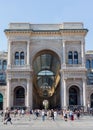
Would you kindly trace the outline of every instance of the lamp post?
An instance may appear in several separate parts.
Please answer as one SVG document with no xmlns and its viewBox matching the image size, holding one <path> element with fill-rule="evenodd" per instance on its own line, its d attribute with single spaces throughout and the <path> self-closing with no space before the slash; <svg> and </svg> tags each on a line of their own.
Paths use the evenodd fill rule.
<svg viewBox="0 0 93 130">
<path fill-rule="evenodd" d="M 49 100 L 45 100 L 44 99 L 43 104 L 45 110 L 48 109 L 49 102 L 47 101 Z"/>
<path fill-rule="evenodd" d="M 90 112 L 90 101 L 88 101 L 88 103 L 87 108 L 89 114 Z"/>
</svg>

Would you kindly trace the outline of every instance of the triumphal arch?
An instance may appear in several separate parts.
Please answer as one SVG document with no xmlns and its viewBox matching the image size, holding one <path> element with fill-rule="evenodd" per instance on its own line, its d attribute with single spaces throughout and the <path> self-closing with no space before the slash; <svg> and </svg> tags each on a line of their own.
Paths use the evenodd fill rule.
<svg viewBox="0 0 93 130">
<path fill-rule="evenodd" d="M 85 37 L 88 31 L 83 25 L 83 23 L 76 23 L 78 22 L 73 23 L 67 22 L 69 23 L 55 24 L 42 24 L 20 23 L 10 23 L 8 29 L 5 29 L 5 33 L 7 37 L 8 47 L 8 53 L 7 74 L 6 107 L 10 108 L 15 107 L 24 107 L 33 109 L 38 108 L 43 109 L 43 101 L 46 100 L 48 101 L 48 108 L 67 108 L 74 105 L 79 106 L 87 107 L 86 90 L 86 78 L 85 55 Z"/>
</svg>

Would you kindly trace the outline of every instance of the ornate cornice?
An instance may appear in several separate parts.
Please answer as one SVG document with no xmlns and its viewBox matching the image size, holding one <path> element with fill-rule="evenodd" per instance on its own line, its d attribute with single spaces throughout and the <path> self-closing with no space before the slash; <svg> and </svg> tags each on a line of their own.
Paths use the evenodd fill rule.
<svg viewBox="0 0 93 130">
<path fill-rule="evenodd" d="M 51 35 L 55 36 L 53 35 L 61 35 L 62 36 L 70 34 L 71 35 L 80 35 L 78 34 L 86 36 L 85 35 L 87 34 L 88 30 L 89 29 L 66 29 L 52 30 L 39 30 L 25 29 L 8 29 L 4 30 L 4 31 L 7 36 L 12 35 L 29 35 L 33 36 L 37 35 L 35 36 L 42 35 L 47 36 Z"/>
</svg>

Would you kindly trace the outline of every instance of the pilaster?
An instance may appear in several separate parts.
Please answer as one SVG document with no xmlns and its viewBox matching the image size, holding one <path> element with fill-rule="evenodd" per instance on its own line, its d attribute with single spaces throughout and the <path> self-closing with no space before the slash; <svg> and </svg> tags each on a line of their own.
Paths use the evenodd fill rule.
<svg viewBox="0 0 93 130">
<path fill-rule="evenodd" d="M 62 80 L 62 72 L 60 70 L 60 96 L 61 108 L 62 110 L 63 104 L 63 93 Z"/>
<path fill-rule="evenodd" d="M 27 103 L 26 104 L 27 108 L 31 108 L 32 110 L 33 106 L 33 93 L 32 84 L 32 80 L 31 79 L 27 79 Z"/>
<path fill-rule="evenodd" d="M 12 66 L 11 65 L 11 47 L 12 41 L 10 40 L 8 40 L 8 67 Z"/>
<path fill-rule="evenodd" d="M 83 39 L 81 42 L 81 51 L 82 63 L 82 67 L 85 67 L 85 44 Z"/>
<path fill-rule="evenodd" d="M 11 109 L 11 80 L 9 78 L 7 81 L 7 108 Z"/>
<path fill-rule="evenodd" d="M 86 80 L 84 79 L 82 79 L 83 83 L 83 105 L 85 109 L 86 107 Z"/>
<path fill-rule="evenodd" d="M 63 79 L 63 84 L 64 96 L 64 108 L 68 107 L 67 106 L 66 95 L 66 79 Z"/>
<path fill-rule="evenodd" d="M 27 41 L 27 64 L 29 67 L 30 63 L 30 41 Z"/>
<path fill-rule="evenodd" d="M 63 40 L 63 45 L 62 43 L 63 47 L 62 45 L 63 49 L 63 64 L 64 68 L 66 66 L 66 62 L 65 59 L 66 61 L 65 57 L 66 59 L 65 52 L 65 40 Z"/>
</svg>

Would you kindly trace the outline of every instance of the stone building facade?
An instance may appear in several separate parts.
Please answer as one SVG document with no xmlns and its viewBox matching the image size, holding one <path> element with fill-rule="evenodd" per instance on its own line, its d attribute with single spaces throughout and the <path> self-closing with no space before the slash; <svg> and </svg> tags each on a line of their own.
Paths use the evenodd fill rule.
<svg viewBox="0 0 93 130">
<path fill-rule="evenodd" d="M 6 73 L 6 85 L 0 86 L 0 92 L 3 98 L 3 108 L 16 108 L 21 107 L 34 109 L 37 108 L 43 109 L 43 100 L 47 100 L 49 104 L 48 108 L 67 108 L 75 106 L 76 107 L 82 107 L 86 109 L 88 106 L 93 107 L 93 83 L 92 78 L 93 58 L 93 51 L 89 51 L 85 53 L 85 37 L 88 31 L 83 25 L 83 23 L 74 23 L 52 24 L 41 24 L 19 23 L 10 23 L 9 28 L 4 31 L 7 37 L 8 48 L 7 57 L 7 67 L 5 71 Z M 89 62 L 91 58 L 91 63 Z"/>
</svg>

